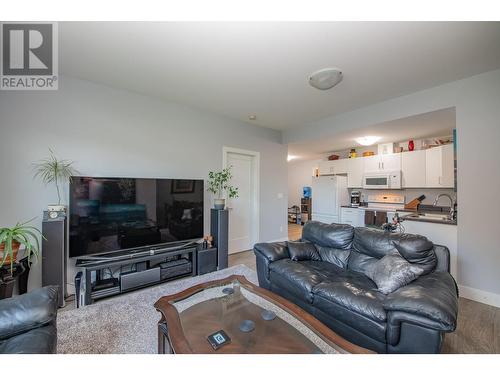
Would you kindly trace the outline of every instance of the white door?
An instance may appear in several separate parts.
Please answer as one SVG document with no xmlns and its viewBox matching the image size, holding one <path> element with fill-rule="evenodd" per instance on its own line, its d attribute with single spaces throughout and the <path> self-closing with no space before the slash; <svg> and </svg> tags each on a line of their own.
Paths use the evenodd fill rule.
<svg viewBox="0 0 500 375">
<path fill-rule="evenodd" d="M 381 169 L 385 171 L 391 171 L 400 170 L 401 168 L 401 153 L 395 153 L 393 154 L 389 154 L 381 155 Z"/>
<path fill-rule="evenodd" d="M 442 155 L 441 151 L 439 147 L 434 147 L 426 150 L 426 186 L 434 188 L 435 187 L 441 187 L 440 182 L 442 174 Z"/>
<path fill-rule="evenodd" d="M 226 152 L 225 156 L 226 166 L 232 166 L 231 171 L 233 176 L 231 182 L 233 186 L 238 187 L 239 196 L 235 199 L 231 199 L 227 201 L 227 206 L 229 210 L 229 254 L 252 249 L 254 244 L 258 240 L 255 236 L 258 219 L 255 218 L 258 201 L 256 199 L 256 189 L 258 189 L 256 178 L 257 159 L 256 155 L 251 155 L 238 152 Z"/>
<path fill-rule="evenodd" d="M 404 152 L 401 154 L 402 158 L 402 188 L 422 188 L 426 186 L 426 150 L 418 150 L 420 151 Z"/>
<path fill-rule="evenodd" d="M 441 183 L 443 187 L 454 188 L 454 153 L 453 144 L 449 144 L 447 145 L 441 146 L 442 150 L 442 161 L 443 169 Z"/>
<path fill-rule="evenodd" d="M 350 159 L 347 159 L 347 172 L 348 188 L 362 188 L 363 177 L 364 167 L 363 158 L 354 158 Z"/>
<path fill-rule="evenodd" d="M 367 172 L 377 172 L 381 170 L 381 159 L 379 155 L 375 155 L 371 156 L 363 157 L 364 167 L 364 171 Z"/>
</svg>

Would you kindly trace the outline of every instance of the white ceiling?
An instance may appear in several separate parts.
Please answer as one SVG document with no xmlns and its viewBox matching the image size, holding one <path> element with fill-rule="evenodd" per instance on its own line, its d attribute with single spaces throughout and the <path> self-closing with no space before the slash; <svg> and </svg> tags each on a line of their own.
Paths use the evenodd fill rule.
<svg viewBox="0 0 500 375">
<path fill-rule="evenodd" d="M 305 160 L 310 160 L 322 158 L 327 153 L 355 148 L 359 149 L 361 146 L 356 142 L 356 138 L 367 136 L 377 136 L 381 138 L 377 143 L 399 142 L 406 141 L 410 139 L 420 139 L 451 135 L 453 130 L 456 126 L 456 116 L 454 108 L 450 108 L 427 113 L 373 125 L 368 127 L 339 134 L 334 137 L 310 141 L 297 144 L 288 144 L 288 155 L 294 155 L 296 161 Z"/>
<path fill-rule="evenodd" d="M 227 23 L 61 22 L 59 26 L 60 52 L 60 70 L 64 74 L 178 102 L 208 110 L 237 119 L 280 130 L 293 128 L 333 115 L 479 73 L 500 68 L 500 22 L 336 22 L 294 23 Z M 344 80 L 332 90 L 320 91 L 308 86 L 308 75 L 315 70 L 331 66 L 340 68 L 344 74 Z M 254 122 L 247 119 L 252 113 L 258 117 Z"/>
</svg>

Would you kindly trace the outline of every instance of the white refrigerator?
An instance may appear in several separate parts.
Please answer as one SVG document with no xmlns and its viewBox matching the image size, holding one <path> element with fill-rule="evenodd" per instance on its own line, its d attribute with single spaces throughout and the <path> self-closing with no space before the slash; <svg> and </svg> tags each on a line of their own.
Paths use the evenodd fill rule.
<svg viewBox="0 0 500 375">
<path fill-rule="evenodd" d="M 341 206 L 349 204 L 349 195 L 347 187 L 347 176 L 321 176 L 319 177 L 313 177 L 312 184 L 312 220 L 328 223 L 341 223 Z"/>
</svg>

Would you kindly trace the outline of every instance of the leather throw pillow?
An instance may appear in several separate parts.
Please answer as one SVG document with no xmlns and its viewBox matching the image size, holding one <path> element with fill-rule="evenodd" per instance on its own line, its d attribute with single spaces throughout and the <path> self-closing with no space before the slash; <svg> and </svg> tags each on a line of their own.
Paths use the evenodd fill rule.
<svg viewBox="0 0 500 375">
<path fill-rule="evenodd" d="M 402 257 L 397 250 L 394 250 L 373 264 L 369 271 L 368 275 L 376 284 L 381 293 L 388 294 L 410 283 L 419 277 L 419 276 L 425 272 L 423 268 L 412 264 Z"/>
<path fill-rule="evenodd" d="M 288 241 L 287 244 L 290 257 L 293 261 L 313 260 L 317 261 L 321 260 L 318 252 L 316 248 L 313 243 L 307 242 L 300 242 Z"/>
</svg>

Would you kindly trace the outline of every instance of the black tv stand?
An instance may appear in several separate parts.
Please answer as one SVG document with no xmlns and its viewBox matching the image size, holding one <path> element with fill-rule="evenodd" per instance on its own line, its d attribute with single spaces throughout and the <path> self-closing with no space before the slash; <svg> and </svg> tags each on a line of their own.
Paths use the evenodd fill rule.
<svg viewBox="0 0 500 375">
<path fill-rule="evenodd" d="M 75 266 L 80 269 L 76 277 L 80 281 L 76 293 L 77 307 L 91 304 L 99 299 L 112 296 L 145 287 L 188 276 L 195 276 L 197 272 L 197 252 L 199 245 L 191 240 L 162 246 L 146 247 L 123 251 L 104 253 L 78 258 Z"/>
</svg>

